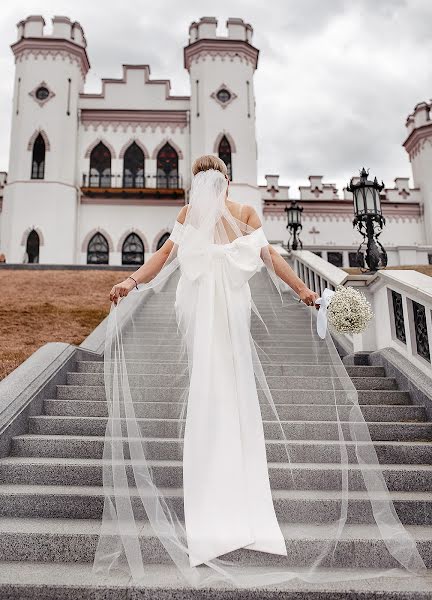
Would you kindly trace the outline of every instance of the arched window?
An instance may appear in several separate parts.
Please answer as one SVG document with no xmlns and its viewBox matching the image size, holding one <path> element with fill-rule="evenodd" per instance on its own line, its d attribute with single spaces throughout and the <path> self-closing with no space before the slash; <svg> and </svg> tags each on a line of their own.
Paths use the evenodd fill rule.
<svg viewBox="0 0 432 600">
<path fill-rule="evenodd" d="M 26 247 L 26 251 L 29 263 L 39 263 L 39 257 L 40 239 L 38 234 L 35 230 L 31 230 L 27 238 Z"/>
<path fill-rule="evenodd" d="M 45 161 L 45 157 L 46 149 L 45 142 L 41 134 L 39 133 L 35 140 L 33 145 L 32 156 L 32 160 L 31 179 L 44 179 Z"/>
<path fill-rule="evenodd" d="M 178 188 L 178 155 L 174 148 L 167 142 L 159 151 L 157 157 L 157 188 Z"/>
<path fill-rule="evenodd" d="M 227 167 L 229 180 L 232 180 L 232 158 L 231 147 L 229 142 L 226 136 L 224 135 L 221 140 L 219 144 L 218 152 L 219 158 L 223 160 Z"/>
<path fill-rule="evenodd" d="M 124 155 L 123 176 L 123 187 L 128 188 L 144 188 L 144 154 L 140 147 L 134 141 L 127 149 Z"/>
<path fill-rule="evenodd" d="M 109 260 L 109 247 L 108 242 L 104 235 L 98 232 L 91 238 L 88 244 L 87 255 L 87 264 L 108 264 Z"/>
<path fill-rule="evenodd" d="M 144 246 L 142 241 L 138 235 L 134 233 L 130 233 L 126 238 L 123 244 L 122 249 L 122 265 L 142 265 L 144 262 Z"/>
<path fill-rule="evenodd" d="M 90 170 L 89 183 L 91 187 L 111 187 L 111 154 L 108 148 L 100 141 L 92 150 L 90 156 Z"/>
<path fill-rule="evenodd" d="M 157 244 L 157 246 L 156 250 L 159 250 L 169 238 L 170 237 L 170 233 L 166 233 L 162 235 Z"/>
</svg>

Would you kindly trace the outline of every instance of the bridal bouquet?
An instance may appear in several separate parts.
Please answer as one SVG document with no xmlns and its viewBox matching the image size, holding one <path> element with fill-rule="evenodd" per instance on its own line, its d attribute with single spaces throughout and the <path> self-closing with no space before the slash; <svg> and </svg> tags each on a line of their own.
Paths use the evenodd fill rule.
<svg viewBox="0 0 432 600">
<path fill-rule="evenodd" d="M 321 338 L 325 337 L 327 325 L 327 318 L 337 333 L 360 333 L 365 330 L 370 320 L 375 316 L 372 310 L 371 305 L 363 293 L 351 287 L 345 287 L 339 284 L 334 292 L 326 287 L 321 297 L 316 302 L 320 307 L 317 319 L 317 330 L 318 334 Z"/>
</svg>

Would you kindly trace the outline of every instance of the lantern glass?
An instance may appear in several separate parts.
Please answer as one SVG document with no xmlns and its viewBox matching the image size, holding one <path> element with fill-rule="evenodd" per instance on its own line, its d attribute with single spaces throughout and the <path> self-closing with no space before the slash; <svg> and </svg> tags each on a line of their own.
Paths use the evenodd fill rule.
<svg viewBox="0 0 432 600">
<path fill-rule="evenodd" d="M 381 214 L 381 203 L 380 194 L 379 190 L 375 190 L 375 211 L 377 214 Z"/>
<path fill-rule="evenodd" d="M 292 225 L 298 224 L 300 221 L 300 212 L 298 208 L 296 207 L 291 206 L 288 210 L 288 223 Z"/>
<path fill-rule="evenodd" d="M 370 187 L 366 187 L 365 190 L 365 203 L 366 213 L 371 214 L 375 214 L 376 212 L 376 200 L 377 192 L 374 188 Z"/>
<path fill-rule="evenodd" d="M 355 211 L 357 215 L 360 215 L 364 213 L 364 198 L 363 196 L 364 190 L 363 188 L 359 188 L 355 191 L 354 195 L 355 201 Z"/>
</svg>

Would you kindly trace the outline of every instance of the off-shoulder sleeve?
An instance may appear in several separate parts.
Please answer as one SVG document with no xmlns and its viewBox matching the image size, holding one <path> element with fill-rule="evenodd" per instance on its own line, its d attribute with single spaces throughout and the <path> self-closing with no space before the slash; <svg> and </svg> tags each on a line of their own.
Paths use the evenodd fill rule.
<svg viewBox="0 0 432 600">
<path fill-rule="evenodd" d="M 248 235 L 248 236 L 251 240 L 251 242 L 259 248 L 261 248 L 268 245 L 269 243 L 264 232 L 262 227 L 259 227 Z"/>
<path fill-rule="evenodd" d="M 184 225 L 179 222 L 176 219 L 174 227 L 169 237 L 170 240 L 175 244 L 180 244 L 182 240 L 184 233 Z"/>
</svg>

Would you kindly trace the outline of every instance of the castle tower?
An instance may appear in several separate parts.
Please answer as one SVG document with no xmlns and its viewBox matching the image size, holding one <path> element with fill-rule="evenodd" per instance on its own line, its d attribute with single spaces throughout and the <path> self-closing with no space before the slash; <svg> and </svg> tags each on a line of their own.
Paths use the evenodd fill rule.
<svg viewBox="0 0 432 600">
<path fill-rule="evenodd" d="M 16 61 L 8 182 L 4 192 L 2 228 L 0 244 L 8 262 L 74 263 L 75 259 L 78 192 L 76 174 L 78 122 L 78 101 L 89 66 L 86 50 L 86 41 L 80 24 L 65 17 L 57 16 L 52 19 L 52 34 L 44 34 L 45 23 L 42 16 L 34 15 L 18 23 L 18 39 L 11 47 Z"/>
<path fill-rule="evenodd" d="M 432 244 L 432 178 L 431 174 L 432 156 L 432 123 L 430 115 L 431 111 L 431 105 L 425 102 L 421 102 L 415 106 L 413 113 L 408 116 L 406 123 L 408 136 L 403 144 L 405 149 L 409 155 L 413 174 L 414 186 L 421 189 L 423 202 L 423 216 L 425 228 L 424 240 L 418 240 L 427 244 Z"/>
<path fill-rule="evenodd" d="M 217 20 L 213 17 L 203 17 L 197 22 L 193 22 L 189 29 L 189 43 L 184 50 L 184 64 L 190 75 L 191 95 L 191 161 L 203 154 L 218 154 L 229 166 L 232 176 L 231 197 L 237 201 L 252 204 L 262 214 L 260 193 L 257 187 L 257 152 L 255 118 L 255 102 L 253 78 L 257 65 L 259 51 L 251 44 L 253 31 L 251 26 L 238 18 L 227 19 L 227 36 L 216 36 Z"/>
</svg>

